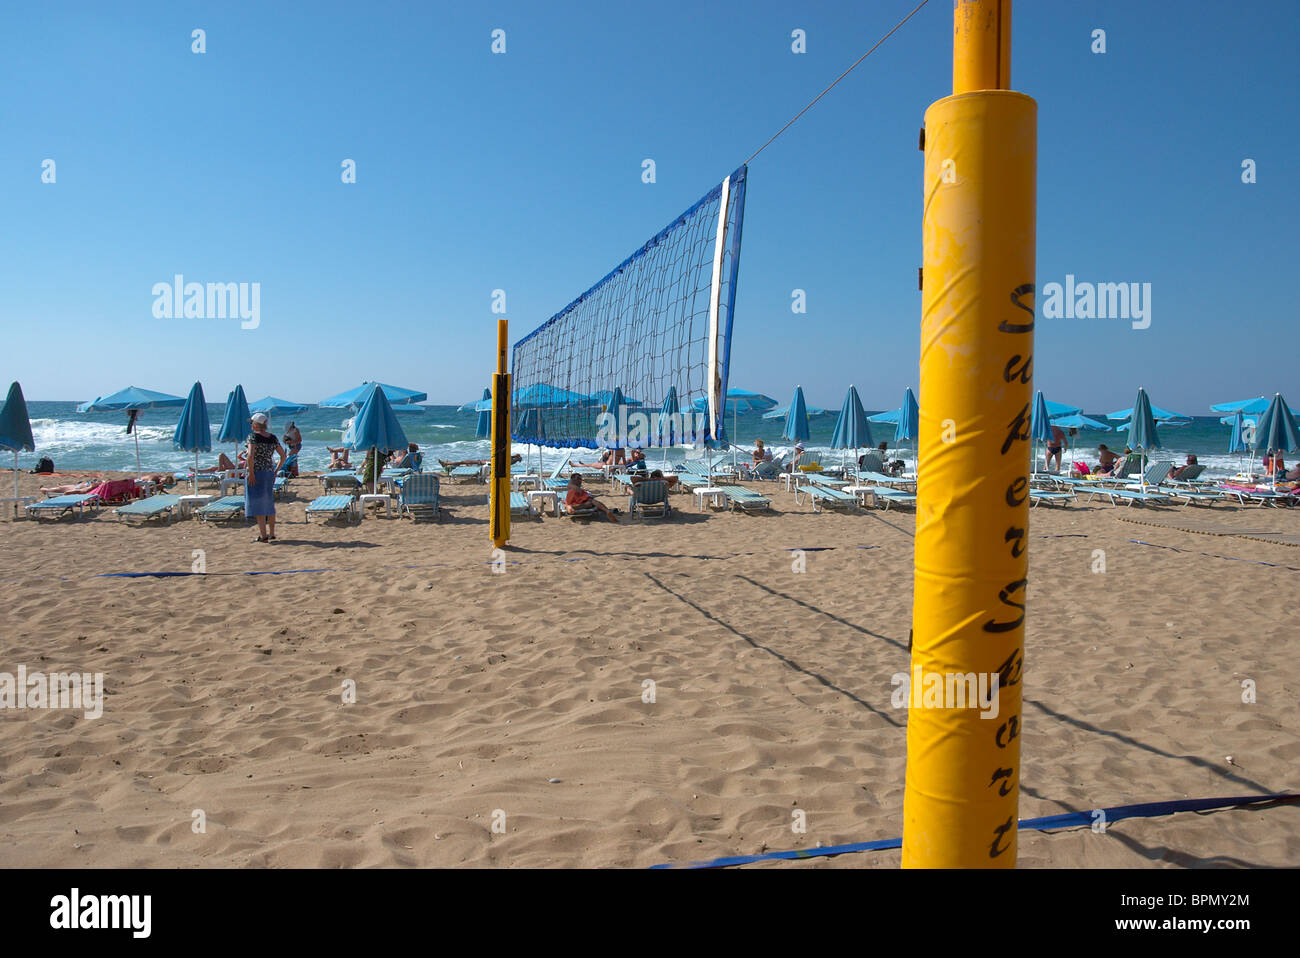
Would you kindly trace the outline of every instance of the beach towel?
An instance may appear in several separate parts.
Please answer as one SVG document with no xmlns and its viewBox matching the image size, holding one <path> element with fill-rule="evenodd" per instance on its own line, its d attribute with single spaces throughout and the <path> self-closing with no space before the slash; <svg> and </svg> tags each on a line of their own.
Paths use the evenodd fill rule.
<svg viewBox="0 0 1300 958">
<path fill-rule="evenodd" d="M 129 500 L 143 497 L 143 490 L 137 487 L 134 479 L 114 480 L 103 482 L 90 490 L 90 494 L 97 496 L 101 503 L 109 504 L 129 501 Z"/>
</svg>

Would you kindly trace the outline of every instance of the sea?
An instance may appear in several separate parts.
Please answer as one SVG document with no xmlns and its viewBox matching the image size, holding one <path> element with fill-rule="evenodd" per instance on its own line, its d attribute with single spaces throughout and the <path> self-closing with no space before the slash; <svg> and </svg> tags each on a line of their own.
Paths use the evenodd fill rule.
<svg viewBox="0 0 1300 958">
<path fill-rule="evenodd" d="M 31 469 L 39 457 L 49 457 L 58 472 L 136 471 L 135 439 L 126 432 L 126 413 L 77 413 L 75 402 L 32 402 L 28 403 L 36 451 L 19 455 L 19 468 Z M 418 413 L 401 413 L 399 420 L 409 440 L 418 443 L 430 465 L 435 460 L 488 459 L 490 452 L 488 439 L 476 437 L 477 414 L 453 406 L 423 405 Z M 1163 457 L 1182 463 L 1193 452 L 1206 467 L 1204 476 L 1235 475 L 1243 468 L 1241 456 L 1226 453 L 1230 429 L 1215 417 L 1196 417 L 1186 425 L 1159 427 Z M 316 407 L 300 414 L 272 417 L 271 429 L 280 436 L 291 421 L 297 424 L 304 441 L 299 464 L 304 471 L 324 470 L 330 459 L 327 447 L 339 445 L 350 410 Z M 195 454 L 173 449 L 172 440 L 180 409 L 142 411 L 137 424 L 141 464 L 146 471 L 182 471 L 193 467 Z M 757 412 L 728 417 L 727 425 L 742 446 L 752 448 L 754 438 L 762 438 L 777 457 L 794 445 L 782 437 L 783 420 L 765 420 Z M 810 420 L 811 439 L 805 444 L 825 462 L 839 463 L 844 453 L 830 448 L 836 418 L 832 415 Z M 1122 450 L 1127 434 L 1079 431 L 1073 457 L 1067 448 L 1065 460 L 1080 459 L 1096 463 L 1098 442 Z M 199 454 L 200 467 L 214 466 L 221 450 L 234 457 L 235 445 L 216 441 L 225 406 L 208 404 L 213 433 L 212 452 Z M 872 424 L 873 439 L 888 442 L 891 457 L 913 461 L 915 443 L 895 440 L 893 425 Z M 550 472 L 569 450 L 515 444 L 514 451 L 535 464 L 540 453 L 543 468 Z M 668 462 L 705 455 L 704 451 L 678 447 L 666 450 Z M 647 451 L 652 466 L 666 457 L 659 448 Z M 574 454 L 578 461 L 594 460 L 596 452 Z M 731 452 L 714 451 L 715 461 L 731 457 Z M 1090 413 L 1089 417 L 1104 421 L 1106 416 Z"/>
</svg>

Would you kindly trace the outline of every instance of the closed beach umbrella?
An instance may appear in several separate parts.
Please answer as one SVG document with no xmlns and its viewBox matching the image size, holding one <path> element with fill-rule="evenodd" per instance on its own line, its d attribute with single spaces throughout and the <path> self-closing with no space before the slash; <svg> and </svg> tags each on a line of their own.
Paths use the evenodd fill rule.
<svg viewBox="0 0 1300 958">
<path fill-rule="evenodd" d="M 1233 418 L 1228 447 L 1228 453 L 1239 453 L 1239 470 L 1249 446 L 1245 437 L 1245 423 L 1242 411 L 1238 409 Z"/>
<path fill-rule="evenodd" d="M 1300 449 L 1300 429 L 1290 408 L 1279 393 L 1275 395 L 1267 410 L 1260 416 L 1255 433 L 1255 448 L 1264 450 L 1266 454 L 1270 452 L 1286 452 Z M 1275 488 L 1278 470 L 1274 469 L 1272 479 Z"/>
<path fill-rule="evenodd" d="M 675 445 L 683 441 L 684 437 L 680 433 L 680 406 L 676 388 L 674 384 L 669 389 L 668 393 L 660 409 L 656 439 L 663 449 L 663 461 L 665 468 L 667 464 L 667 448 L 671 445 Z"/>
<path fill-rule="evenodd" d="M 810 430 L 807 407 L 801 385 L 796 387 L 793 399 L 787 409 L 784 429 L 782 434 L 785 438 L 795 442 L 807 442 L 810 438 Z"/>
<path fill-rule="evenodd" d="M 1032 408 L 1031 419 L 1030 437 L 1034 444 L 1034 462 L 1037 462 L 1037 444 L 1040 440 L 1046 442 L 1051 440 L 1053 434 L 1049 408 L 1042 391 L 1037 390 Z"/>
<path fill-rule="evenodd" d="M 614 417 L 614 441 L 611 448 L 622 448 L 626 439 L 619 431 L 620 408 L 627 405 L 620 386 L 608 393 L 609 400 L 604 411 Z"/>
<path fill-rule="evenodd" d="M 142 472 L 138 442 L 138 434 L 135 430 L 136 420 L 140 412 L 148 409 L 180 407 L 184 405 L 186 400 L 181 397 L 131 386 L 116 393 L 80 404 L 76 410 L 81 412 L 128 411 L 127 431 L 134 435 L 137 461 L 137 479 Z"/>
<path fill-rule="evenodd" d="M 195 452 L 195 474 L 193 480 L 194 490 L 197 494 L 197 476 L 199 465 L 199 453 L 211 451 L 211 427 L 203 390 L 201 383 L 196 382 L 189 393 L 173 435 L 173 444 L 176 449 Z"/>
<path fill-rule="evenodd" d="M 18 454 L 23 451 L 35 451 L 34 441 L 25 399 L 20 384 L 13 381 L 9 390 L 3 409 L 0 409 L 0 448 L 13 452 L 13 477 L 14 499 L 18 498 L 19 487 L 18 470 Z"/>
<path fill-rule="evenodd" d="M 1140 449 L 1142 457 L 1142 473 L 1144 478 L 1146 463 L 1146 452 L 1162 447 L 1156 429 L 1156 422 L 1152 406 L 1144 389 L 1140 387 L 1135 404 L 1131 411 L 1131 420 L 1129 425 L 1127 444 L 1130 448 Z M 1145 491 L 1145 482 L 1143 477 L 1143 491 Z"/>
<path fill-rule="evenodd" d="M 830 448 L 853 449 L 855 456 L 859 448 L 870 447 L 874 445 L 866 415 L 856 387 L 851 384 L 836 422 Z"/>
<path fill-rule="evenodd" d="M 377 387 L 371 390 L 365 403 L 354 418 L 343 438 L 343 444 L 350 449 L 368 449 L 372 454 L 407 448 L 408 441 L 386 396 L 385 389 Z M 372 492 L 377 491 L 378 459 L 376 454 L 373 477 Z"/>
<path fill-rule="evenodd" d="M 491 431 L 491 391 L 488 387 L 483 390 L 482 402 L 487 403 L 487 408 L 478 410 L 475 432 L 476 438 L 486 438 L 490 437 Z"/>
<path fill-rule="evenodd" d="M 276 397 L 268 396 L 248 404 L 248 408 L 252 413 L 261 412 L 273 417 L 279 414 L 298 414 L 306 411 L 312 407 L 308 404 L 297 403 Z"/>
<path fill-rule="evenodd" d="M 919 405 L 911 388 L 907 387 L 905 391 L 903 402 L 900 408 L 895 437 L 897 441 L 919 439 Z M 919 463 L 914 455 L 914 473 L 919 467 Z"/>
<path fill-rule="evenodd" d="M 217 437 L 219 442 L 232 442 L 238 444 L 245 442 L 252 431 L 250 422 L 251 414 L 242 385 L 238 385 L 228 395 L 221 426 Z"/>
</svg>

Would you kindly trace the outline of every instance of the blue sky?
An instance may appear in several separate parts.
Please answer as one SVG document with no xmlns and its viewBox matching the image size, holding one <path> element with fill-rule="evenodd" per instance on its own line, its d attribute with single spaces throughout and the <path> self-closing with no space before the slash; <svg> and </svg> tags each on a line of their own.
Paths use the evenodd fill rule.
<svg viewBox="0 0 1300 958">
<path fill-rule="evenodd" d="M 20 379 L 30 400 L 83 399 L 131 384 L 183 394 L 197 377 L 214 398 L 241 381 L 249 392 L 313 401 L 369 378 L 425 389 L 433 402 L 460 402 L 480 394 L 494 363 L 493 289 L 505 289 L 512 342 L 550 317 L 737 166 L 913 6 L 913 0 L 847 3 L 651 4 L 9 3 L 0 14 L 0 223 L 0 330 L 6 379 Z M 1016 4 L 1012 86 L 1039 100 L 1038 287 L 1066 280 L 1152 283 L 1151 328 L 1136 331 L 1124 320 L 1041 320 L 1037 326 L 1036 382 L 1051 398 L 1105 411 L 1129 406 L 1140 384 L 1159 405 L 1198 415 L 1212 402 L 1296 389 L 1297 78 L 1300 4 L 1102 0 Z M 836 408 L 852 382 L 869 408 L 890 408 L 918 377 L 921 156 L 915 145 L 925 107 L 951 91 L 951 1 L 934 0 L 750 165 L 731 382 L 785 399 L 802 382 L 811 403 Z M 261 326 L 245 331 L 235 319 L 154 319 L 152 287 L 179 272 L 192 281 L 261 283 Z M 792 289 L 806 290 L 808 314 L 791 314 Z M 357 184 L 340 183 L 343 159 L 357 161 Z M 507 53 L 490 53 L 492 29 L 506 30 Z M 1241 183 L 1242 159 L 1256 160 L 1258 183 Z M 1106 29 L 1107 53 L 1090 52 L 1093 29 Z M 192 29 L 206 30 L 207 53 L 191 53 Z M 790 32 L 806 30 L 807 53 L 792 54 Z M 657 183 L 641 183 L 641 161 L 655 159 Z M 44 159 L 56 160 L 56 183 L 40 182 Z"/>
</svg>

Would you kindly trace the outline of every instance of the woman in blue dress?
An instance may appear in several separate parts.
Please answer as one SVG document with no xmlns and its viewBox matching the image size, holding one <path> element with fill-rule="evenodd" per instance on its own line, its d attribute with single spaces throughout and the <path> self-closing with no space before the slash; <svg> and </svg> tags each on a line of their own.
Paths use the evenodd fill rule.
<svg viewBox="0 0 1300 958">
<path fill-rule="evenodd" d="M 249 437 L 247 454 L 246 515 L 255 518 L 258 524 L 259 534 L 257 541 L 265 543 L 276 539 L 275 531 L 274 481 L 277 470 L 283 467 L 286 456 L 285 451 L 277 438 L 268 430 L 268 416 L 262 412 L 251 416 L 252 432 Z M 277 452 L 280 458 L 279 465 L 274 465 L 273 458 Z"/>
</svg>

